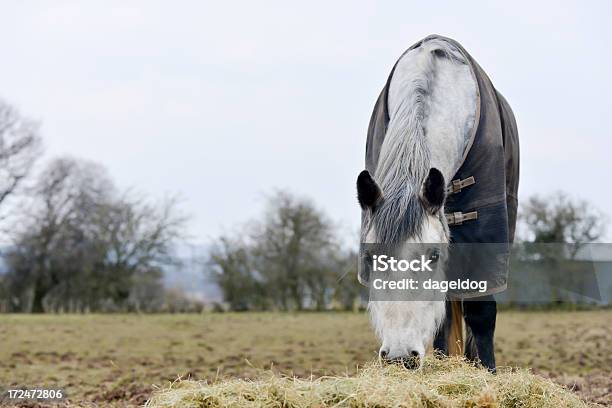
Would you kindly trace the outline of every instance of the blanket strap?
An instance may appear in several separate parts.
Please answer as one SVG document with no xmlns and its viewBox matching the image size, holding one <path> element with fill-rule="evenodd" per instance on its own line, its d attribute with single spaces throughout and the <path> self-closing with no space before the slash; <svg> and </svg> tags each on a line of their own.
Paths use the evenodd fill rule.
<svg viewBox="0 0 612 408">
<path fill-rule="evenodd" d="M 452 194 L 460 192 L 462 189 L 471 185 L 475 184 L 475 177 L 471 176 L 467 178 L 462 180 L 460 179 L 456 179 L 452 181 L 450 186 L 447 189 L 447 194 Z"/>
<path fill-rule="evenodd" d="M 464 213 L 460 212 L 456 212 L 445 214 L 447 220 L 448 226 L 457 225 L 462 225 L 463 221 L 473 220 L 478 218 L 478 211 L 471 211 L 473 212 Z"/>
</svg>

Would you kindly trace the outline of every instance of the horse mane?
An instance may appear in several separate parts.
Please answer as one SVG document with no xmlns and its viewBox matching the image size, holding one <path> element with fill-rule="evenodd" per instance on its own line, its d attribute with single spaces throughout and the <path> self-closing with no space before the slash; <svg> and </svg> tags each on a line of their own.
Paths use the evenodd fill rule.
<svg viewBox="0 0 612 408">
<path fill-rule="evenodd" d="M 426 137 L 425 120 L 427 116 L 433 81 L 436 73 L 435 58 L 445 57 L 457 62 L 464 62 L 462 54 L 449 43 L 440 39 L 430 39 L 423 44 L 415 51 L 414 61 L 398 79 L 394 73 L 389 84 L 389 122 L 384 141 L 381 147 L 378 163 L 374 174 L 374 178 L 383 192 L 383 200 L 366 219 L 366 226 L 376 226 L 377 241 L 381 243 L 397 243 L 408 237 L 419 237 L 426 211 L 420 200 L 419 195 L 422 184 L 429 171 L 430 165 L 430 152 Z M 400 90 L 396 98 L 393 92 Z M 369 228 L 365 228 L 365 235 Z"/>
</svg>

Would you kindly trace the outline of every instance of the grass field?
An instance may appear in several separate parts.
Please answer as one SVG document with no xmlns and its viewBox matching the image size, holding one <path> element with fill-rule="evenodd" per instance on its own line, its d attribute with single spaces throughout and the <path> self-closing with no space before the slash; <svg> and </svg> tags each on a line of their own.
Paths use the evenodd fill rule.
<svg viewBox="0 0 612 408">
<path fill-rule="evenodd" d="M 142 405 L 157 385 L 163 387 L 178 377 L 212 380 L 228 377 L 253 378 L 267 370 L 300 376 L 353 373 L 357 367 L 376 358 L 378 344 L 371 331 L 366 314 L 334 313 L 275 314 L 271 313 L 247 313 L 241 314 L 167 315 L 0 315 L 0 387 L 59 387 L 65 389 L 71 401 L 78 405 L 121 406 Z M 499 314 L 496 341 L 498 366 L 530 367 L 537 373 L 574 388 L 576 392 L 588 401 L 612 405 L 612 311 L 580 312 L 503 312 Z"/>
</svg>

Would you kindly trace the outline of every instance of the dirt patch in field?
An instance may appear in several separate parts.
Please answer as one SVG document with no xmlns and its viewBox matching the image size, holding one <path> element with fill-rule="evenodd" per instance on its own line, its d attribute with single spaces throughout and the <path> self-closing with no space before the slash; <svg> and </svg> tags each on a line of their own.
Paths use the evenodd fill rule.
<svg viewBox="0 0 612 408">
<path fill-rule="evenodd" d="M 578 395 L 583 399 L 588 402 L 606 406 L 612 406 L 612 374 L 608 373 L 596 373 L 584 374 L 580 376 L 576 375 L 559 374 L 544 372 L 538 372 L 538 374 L 566 387 L 570 390 Z"/>
</svg>

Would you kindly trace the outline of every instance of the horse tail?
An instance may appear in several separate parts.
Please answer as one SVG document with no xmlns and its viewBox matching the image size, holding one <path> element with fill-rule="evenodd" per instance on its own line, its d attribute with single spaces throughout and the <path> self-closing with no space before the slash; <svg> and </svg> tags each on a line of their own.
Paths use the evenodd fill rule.
<svg viewBox="0 0 612 408">
<path fill-rule="evenodd" d="M 463 356 L 463 347 L 464 343 L 463 332 L 463 313 L 461 301 L 450 301 L 451 305 L 451 315 L 450 317 L 451 323 L 448 340 L 448 348 L 449 356 Z"/>
</svg>

